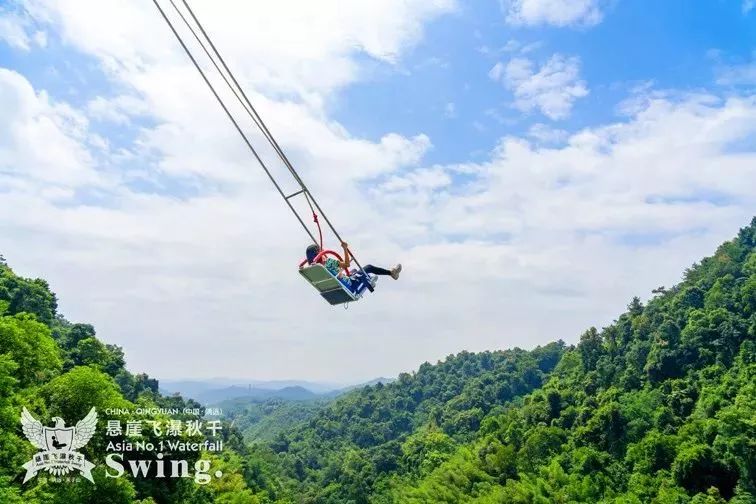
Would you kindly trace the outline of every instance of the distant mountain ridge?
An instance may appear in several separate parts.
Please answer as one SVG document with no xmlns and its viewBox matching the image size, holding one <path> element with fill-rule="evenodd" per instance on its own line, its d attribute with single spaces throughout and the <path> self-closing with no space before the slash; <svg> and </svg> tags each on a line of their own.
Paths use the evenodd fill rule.
<svg viewBox="0 0 756 504">
<path fill-rule="evenodd" d="M 305 401 L 320 398 L 333 398 L 352 390 L 381 383 L 387 384 L 393 382 L 392 378 L 379 377 L 364 383 L 346 386 L 315 382 L 296 380 L 273 380 L 269 381 L 251 380 L 245 385 L 241 385 L 244 381 L 220 378 L 205 380 L 160 380 L 160 391 L 167 395 L 179 394 L 205 405 L 215 404 L 232 399 L 248 399 L 252 401 L 265 401 L 271 399 L 278 399 L 296 401 Z"/>
</svg>

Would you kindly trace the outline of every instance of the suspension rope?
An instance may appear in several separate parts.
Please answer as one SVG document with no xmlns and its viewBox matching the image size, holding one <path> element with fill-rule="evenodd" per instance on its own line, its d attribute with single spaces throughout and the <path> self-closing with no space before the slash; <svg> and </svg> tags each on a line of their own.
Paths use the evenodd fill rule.
<svg viewBox="0 0 756 504">
<path fill-rule="evenodd" d="M 169 0 L 173 8 L 182 20 L 226 84 L 246 112 L 274 149 L 279 157 L 296 180 L 301 185 L 301 181 L 283 152 L 277 144 L 251 103 L 246 97 L 244 92 L 226 66 L 220 55 L 215 49 L 211 41 L 207 36 L 199 22 L 186 2 L 184 4 L 190 13 L 213 50 L 216 56 L 220 59 L 226 72 L 218 65 L 215 58 L 207 47 L 205 43 L 199 36 L 193 27 L 173 0 Z M 230 75 L 230 77 L 234 82 L 233 86 L 226 74 L 227 71 Z"/>
<path fill-rule="evenodd" d="M 233 116 L 196 60 L 176 30 L 157 0 L 153 0 L 153 2 L 188 56 L 204 80 L 232 123 L 235 127 L 254 156 L 278 191 L 298 220 L 305 231 L 316 244 L 317 242 L 309 229 L 286 197 L 284 193 L 251 143 Z"/>
<path fill-rule="evenodd" d="M 313 221 L 316 225 L 318 229 L 320 240 L 320 246 L 321 251 L 323 248 L 323 239 L 322 230 L 319 222 L 318 215 L 314 208 L 310 200 L 310 197 L 307 192 L 303 193 L 312 214 Z"/>
<path fill-rule="evenodd" d="M 274 149 L 289 171 L 302 186 L 303 184 L 297 173 L 249 100 L 228 68 L 199 21 L 186 1 L 182 1 L 205 37 L 226 71 L 235 84 L 232 85 L 225 73 L 219 66 L 212 54 L 173 0 L 169 0 L 173 8 L 180 17 L 222 78 L 246 112 Z M 304 195 L 313 217 L 313 221 L 318 228 L 319 240 L 319 247 L 323 250 L 323 238 L 322 231 L 317 214 L 310 199 L 309 195 L 305 188 Z M 243 95 L 243 99 L 239 94 Z"/>
<path fill-rule="evenodd" d="M 322 231 L 318 217 L 318 211 L 340 243 L 345 243 L 316 200 L 312 195 L 251 102 L 200 22 L 186 0 L 181 0 L 223 68 L 221 69 L 203 41 L 173 0 L 169 0 L 174 9 L 192 34 L 245 111 L 264 136 L 300 187 L 311 211 L 319 233 L 319 247 L 323 249 Z M 186 53 L 248 146 L 276 188 L 309 236 L 314 242 L 318 243 L 288 199 L 294 195 L 286 196 L 219 95 L 171 22 L 159 4 L 157 0 L 152 0 Z M 364 270 L 355 256 L 350 251 L 346 251 L 364 275 Z M 229 77 L 233 83 L 229 82 Z"/>
<path fill-rule="evenodd" d="M 242 88 L 205 30 L 203 26 L 186 0 L 182 0 L 183 5 L 185 6 L 202 34 L 209 44 L 212 50 L 244 99 L 245 109 L 253 119 L 255 123 L 269 142 L 297 182 L 307 191 L 306 187 L 291 163 L 269 130 Z M 194 35 L 197 36 L 187 22 L 187 25 Z M 210 58 L 215 65 L 214 59 L 210 56 Z M 205 46 L 201 43 L 206 52 Z M 227 80 L 227 84 L 231 87 Z M 221 74 L 223 73 L 218 69 Z"/>
<path fill-rule="evenodd" d="M 317 227 L 319 235 L 320 242 L 319 245 L 320 250 L 323 250 L 323 236 L 321 227 L 319 221 L 318 216 L 314 211 L 313 214 L 313 220 Z"/>
</svg>

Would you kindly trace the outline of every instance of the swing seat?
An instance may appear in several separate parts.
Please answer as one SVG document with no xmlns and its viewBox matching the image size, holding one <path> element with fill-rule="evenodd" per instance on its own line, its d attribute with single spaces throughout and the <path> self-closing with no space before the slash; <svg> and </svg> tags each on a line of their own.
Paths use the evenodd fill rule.
<svg viewBox="0 0 756 504">
<path fill-rule="evenodd" d="M 349 283 L 337 277 L 325 268 L 322 264 L 316 263 L 299 269 L 299 273 L 314 287 L 318 290 L 322 297 L 332 305 L 337 305 L 351 302 L 359 300 L 364 292 L 369 288 L 373 288 L 377 282 L 377 276 L 368 273 L 367 280 L 364 275 L 360 274 L 352 276 Z"/>
</svg>

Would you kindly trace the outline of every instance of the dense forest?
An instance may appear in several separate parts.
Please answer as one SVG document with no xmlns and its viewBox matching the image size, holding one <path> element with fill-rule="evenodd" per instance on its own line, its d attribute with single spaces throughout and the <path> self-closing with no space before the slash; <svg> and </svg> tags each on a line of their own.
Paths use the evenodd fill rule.
<svg viewBox="0 0 756 504">
<path fill-rule="evenodd" d="M 265 400 L 242 398 L 230 399 L 216 404 L 222 411 L 222 415 L 240 431 L 246 441 L 251 443 L 263 441 L 267 443 L 292 427 L 309 419 L 318 411 L 328 404 L 329 399 L 325 397 L 309 400 L 274 398 Z"/>
<path fill-rule="evenodd" d="M 198 415 L 184 414 L 182 410 L 199 408 L 199 403 L 176 396 L 166 397 L 158 393 L 158 381 L 143 374 L 133 374 L 126 370 L 124 355 L 120 347 L 101 343 L 90 324 L 71 324 L 57 312 L 57 300 L 45 281 L 25 279 L 16 275 L 0 256 L 0 504 L 92 503 L 208 503 L 212 502 L 249 503 L 258 502 L 246 482 L 245 449 L 237 430 L 226 428 L 221 432 L 227 447 L 220 455 L 212 456 L 213 468 L 220 470 L 227 476 L 204 485 L 197 485 L 193 479 L 150 479 L 106 478 L 103 462 L 107 443 L 141 439 L 156 442 L 155 435 L 149 431 L 133 437 L 121 436 L 105 438 L 103 413 L 108 409 L 130 410 L 177 409 L 182 412 L 169 418 L 180 420 L 199 420 Z M 59 416 L 74 424 L 94 406 L 100 413 L 97 433 L 81 451 L 98 466 L 92 471 L 95 485 L 82 478 L 72 481 L 53 482 L 41 472 L 33 479 L 22 485 L 25 471 L 21 468 L 37 451 L 22 433 L 20 419 L 23 406 L 46 426 L 52 417 Z M 198 457 L 196 452 L 178 454 L 164 449 L 165 459 L 182 458 L 193 464 Z M 124 422 L 140 419 L 151 421 L 169 420 L 165 414 L 118 417 Z M 126 454 L 125 460 L 155 459 L 155 452 L 137 451 Z M 182 434 L 181 440 L 200 441 L 202 436 Z M 249 475 L 249 481 L 254 485 L 254 475 Z"/>
<path fill-rule="evenodd" d="M 680 285 L 657 289 L 645 305 L 636 297 L 614 323 L 602 329 L 589 328 L 573 347 L 560 341 L 528 351 L 518 349 L 453 355 L 434 365 L 425 362 L 416 372 L 403 374 L 393 383 L 364 387 L 312 408 L 275 403 L 250 409 L 245 429 L 258 424 L 261 418 L 286 420 L 272 435 L 259 437 L 225 425 L 226 450 L 211 457 L 226 476 L 201 486 L 191 480 L 105 479 L 101 465 L 94 471 L 96 486 L 83 479 L 71 484 L 34 480 L 22 486 L 22 466 L 36 451 L 22 435 L 18 418 L 23 405 L 45 422 L 57 414 L 69 419 L 83 418 L 90 406 L 194 404 L 189 400 L 159 395 L 156 380 L 126 372 L 121 348 L 99 342 L 91 326 L 69 323 L 57 313 L 55 297 L 44 281 L 21 279 L 3 262 L 0 272 L 0 502 L 81 502 L 366 503 L 575 503 L 654 504 L 756 503 L 756 218 L 733 239 L 720 246 L 715 254 L 686 270 Z M 99 434 L 83 450 L 96 464 L 102 460 L 104 441 Z"/>
</svg>

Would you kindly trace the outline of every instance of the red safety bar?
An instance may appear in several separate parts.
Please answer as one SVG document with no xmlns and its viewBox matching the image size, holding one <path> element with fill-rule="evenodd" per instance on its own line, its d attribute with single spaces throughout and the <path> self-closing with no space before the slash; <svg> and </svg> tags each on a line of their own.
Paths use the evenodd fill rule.
<svg viewBox="0 0 756 504">
<path fill-rule="evenodd" d="M 324 256 L 331 255 L 338 259 L 339 262 L 344 262 L 341 256 L 337 252 L 330 250 L 323 250 L 317 254 L 313 260 L 311 264 L 316 264 L 321 262 L 321 260 Z M 307 258 L 300 262 L 299 266 L 300 268 L 307 264 Z M 348 275 L 350 274 L 348 269 L 344 267 L 344 272 Z"/>
<path fill-rule="evenodd" d="M 323 236 L 321 227 L 318 219 L 318 215 L 314 212 L 313 213 L 313 220 L 316 225 L 317 225 L 319 236 L 319 246 L 322 251 L 323 248 Z"/>
</svg>

